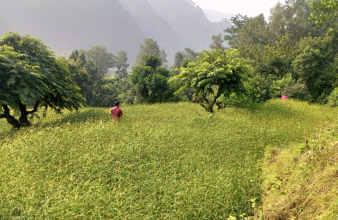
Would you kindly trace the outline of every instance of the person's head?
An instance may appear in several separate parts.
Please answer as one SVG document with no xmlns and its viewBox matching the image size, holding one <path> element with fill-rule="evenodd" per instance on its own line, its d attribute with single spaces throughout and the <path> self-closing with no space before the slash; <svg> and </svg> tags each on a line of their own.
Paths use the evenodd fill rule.
<svg viewBox="0 0 338 220">
<path fill-rule="evenodd" d="M 116 107 L 119 107 L 120 105 L 119 101 L 116 101 L 115 104 Z"/>
</svg>

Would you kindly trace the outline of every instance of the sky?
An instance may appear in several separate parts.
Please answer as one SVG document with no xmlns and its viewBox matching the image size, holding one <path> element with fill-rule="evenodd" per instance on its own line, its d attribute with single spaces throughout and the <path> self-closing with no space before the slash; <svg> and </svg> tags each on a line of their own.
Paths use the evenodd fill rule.
<svg viewBox="0 0 338 220">
<path fill-rule="evenodd" d="M 195 3 L 199 5 L 202 9 L 206 9 L 213 10 L 229 14 L 237 14 L 248 15 L 249 17 L 256 16 L 262 12 L 267 19 L 270 14 L 270 8 L 272 8 L 279 0 L 193 0 Z M 286 2 L 284 0 L 280 0 L 281 3 L 282 3 Z"/>
</svg>

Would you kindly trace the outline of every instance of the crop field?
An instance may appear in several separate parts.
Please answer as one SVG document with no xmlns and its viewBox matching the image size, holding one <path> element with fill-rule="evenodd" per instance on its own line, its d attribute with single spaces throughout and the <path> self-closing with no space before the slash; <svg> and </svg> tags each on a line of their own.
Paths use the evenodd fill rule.
<svg viewBox="0 0 338 220">
<path fill-rule="evenodd" d="M 3 119 L 0 122 L 0 219 L 225 219 L 230 216 L 249 215 L 253 213 L 252 202 L 259 202 L 261 197 L 261 160 L 264 156 L 266 147 L 273 146 L 285 148 L 290 145 L 304 142 L 304 134 L 311 135 L 324 124 L 336 120 L 338 111 L 332 108 L 289 100 L 284 102 L 275 99 L 264 104 L 257 104 L 247 109 L 235 108 L 227 108 L 215 114 L 206 113 L 198 104 L 187 103 L 123 106 L 124 116 L 120 122 L 112 122 L 108 108 L 84 108 L 78 113 L 65 112 L 62 116 L 49 111 L 46 119 L 34 121 L 34 127 L 14 132 Z"/>
</svg>

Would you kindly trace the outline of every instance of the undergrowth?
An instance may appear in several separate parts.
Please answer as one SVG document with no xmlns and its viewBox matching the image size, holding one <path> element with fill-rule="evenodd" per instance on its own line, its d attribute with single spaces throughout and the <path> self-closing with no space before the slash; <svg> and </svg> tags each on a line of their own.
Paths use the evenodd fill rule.
<svg viewBox="0 0 338 220">
<path fill-rule="evenodd" d="M 310 219 L 308 220 L 321 219 L 334 220 L 338 219 L 338 158 L 338 124 L 332 121 L 331 122 L 319 127 L 314 134 L 304 133 L 303 144 L 291 146 L 287 149 L 271 148 L 267 150 L 265 161 L 266 168 L 264 172 L 265 182 L 265 186 L 263 212 L 265 219 Z"/>
</svg>

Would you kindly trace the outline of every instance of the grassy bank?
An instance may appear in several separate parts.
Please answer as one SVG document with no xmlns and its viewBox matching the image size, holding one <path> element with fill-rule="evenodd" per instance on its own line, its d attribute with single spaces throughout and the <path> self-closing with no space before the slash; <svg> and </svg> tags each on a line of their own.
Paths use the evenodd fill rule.
<svg viewBox="0 0 338 220">
<path fill-rule="evenodd" d="M 304 135 L 304 142 L 299 145 L 292 145 L 286 149 L 272 148 L 268 148 L 265 160 L 264 179 L 265 177 L 264 185 L 263 214 L 266 219 L 305 219 L 312 220 L 317 219 L 330 220 L 334 220 L 338 219 L 338 158 L 338 124 L 331 121 L 330 123 L 319 127 L 313 135 Z"/>
<path fill-rule="evenodd" d="M 118 123 L 112 122 L 107 109 L 82 109 L 79 114 L 67 113 L 61 116 L 50 112 L 45 120 L 38 122 L 31 128 L 13 132 L 2 119 L 0 135 L 0 219 L 22 218 L 41 219 L 55 218 L 70 219 L 80 218 L 107 219 L 224 219 L 231 215 L 252 214 L 251 202 L 255 199 L 260 200 L 262 179 L 261 162 L 267 147 L 283 148 L 295 144 L 301 144 L 304 139 L 304 129 L 310 135 L 315 133 L 317 128 L 325 123 L 336 119 L 337 110 L 327 107 L 291 101 L 284 102 L 274 100 L 265 104 L 257 105 L 247 109 L 228 108 L 214 115 L 205 112 L 197 105 L 186 103 L 140 106 L 123 106 L 124 118 Z"/>
</svg>

